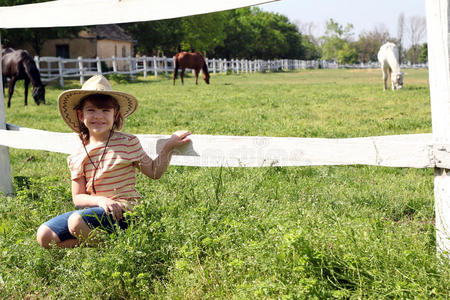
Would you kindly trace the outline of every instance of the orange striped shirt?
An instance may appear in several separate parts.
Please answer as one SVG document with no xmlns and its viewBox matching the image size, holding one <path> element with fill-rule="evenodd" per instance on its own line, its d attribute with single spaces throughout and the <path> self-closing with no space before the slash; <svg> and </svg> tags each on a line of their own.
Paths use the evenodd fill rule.
<svg viewBox="0 0 450 300">
<path fill-rule="evenodd" d="M 144 151 L 137 137 L 133 135 L 119 132 L 114 132 L 110 139 L 108 146 L 101 161 L 100 161 L 107 142 L 91 146 L 87 144 L 86 148 L 90 157 L 95 166 L 91 163 L 83 147 L 81 147 L 73 154 L 67 158 L 72 180 L 77 179 L 83 176 L 86 180 L 86 189 L 89 194 L 93 194 L 92 185 L 92 177 L 97 165 L 99 166 L 95 176 L 95 183 L 96 195 L 104 196 L 120 202 L 124 208 L 131 209 L 136 203 L 135 201 L 141 197 L 135 187 L 136 183 L 135 168 L 142 162 L 148 162 L 150 158 Z"/>
</svg>

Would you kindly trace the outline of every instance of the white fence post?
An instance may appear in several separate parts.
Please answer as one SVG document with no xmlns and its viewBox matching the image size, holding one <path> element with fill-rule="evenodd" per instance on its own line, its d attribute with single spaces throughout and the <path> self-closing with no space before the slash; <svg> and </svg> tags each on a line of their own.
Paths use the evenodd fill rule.
<svg viewBox="0 0 450 300">
<path fill-rule="evenodd" d="M 64 71 L 63 61 L 61 57 L 58 57 L 58 64 L 59 76 L 60 86 L 63 87 L 64 87 L 64 76 L 63 69 Z"/>
<path fill-rule="evenodd" d="M 165 56 L 163 56 L 164 61 L 163 59 L 165 73 L 165 75 L 168 76 L 168 66 L 167 57 Z"/>
<path fill-rule="evenodd" d="M 34 59 L 37 69 L 40 71 L 40 58 L 39 56 L 35 56 Z"/>
<path fill-rule="evenodd" d="M 153 61 L 154 75 L 157 79 L 158 76 L 158 68 L 157 63 L 156 56 L 153 56 Z"/>
<path fill-rule="evenodd" d="M 80 83 L 83 84 L 84 84 L 84 73 L 82 57 L 80 55 L 78 58 L 78 63 L 80 78 Z"/>
<path fill-rule="evenodd" d="M 0 146 L 0 170 L 1 174 L 0 179 L 0 192 L 8 196 L 13 196 L 14 194 L 11 173 L 10 160 L 8 147 Z M 1 100 L 0 107 L 0 129 L 6 129 L 5 115 L 4 108 L 4 100 L 3 93 L 1 93 L 0 100 Z M 1 81 L 0 82 L 0 87 L 3 88 Z"/>
<path fill-rule="evenodd" d="M 426 7 L 427 30 L 428 48 L 429 70 L 429 78 L 431 105 L 433 140 L 434 147 L 433 152 L 436 163 L 434 182 L 435 209 L 436 219 L 436 241 L 438 253 L 450 259 L 450 158 L 448 154 L 450 150 L 450 124 L 448 121 L 450 113 L 450 30 L 450 8 L 449 0 L 426 0 Z"/>
<path fill-rule="evenodd" d="M 112 62 L 113 68 L 113 72 L 116 73 L 118 72 L 117 60 L 116 56 L 112 56 Z"/>
<path fill-rule="evenodd" d="M 47 75 L 49 79 L 51 76 L 51 62 L 47 60 Z"/>
<path fill-rule="evenodd" d="M 131 80 L 135 79 L 134 78 L 133 73 L 133 59 L 130 54 L 129 59 L 129 75 Z"/>
<path fill-rule="evenodd" d="M 145 56 L 142 57 L 143 61 L 143 65 L 144 75 L 143 73 L 144 78 L 147 78 L 147 57 Z"/>
<path fill-rule="evenodd" d="M 96 59 L 97 71 L 99 74 L 103 74 L 102 73 L 101 61 L 99 57 L 97 55 Z"/>
<path fill-rule="evenodd" d="M 0 146 L 0 190 L 4 195 L 13 196 L 14 194 L 11 173 L 10 159 L 9 154 L 8 147 Z M 3 85 L 3 81 L 1 69 L 2 64 L 0 59 L 0 92 L 0 129 L 6 129 L 5 109 L 4 104 Z M 0 38 L 0 53 L 2 52 L 1 41 L 1 35 Z"/>
</svg>

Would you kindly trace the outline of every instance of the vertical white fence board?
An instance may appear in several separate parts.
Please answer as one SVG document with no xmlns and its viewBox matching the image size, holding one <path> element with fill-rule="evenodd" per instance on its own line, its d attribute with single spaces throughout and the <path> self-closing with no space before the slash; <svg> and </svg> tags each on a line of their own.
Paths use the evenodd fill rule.
<svg viewBox="0 0 450 300">
<path fill-rule="evenodd" d="M 450 11 L 449 0 L 426 0 L 426 6 L 429 72 L 430 92 L 432 117 L 433 139 L 434 144 L 439 146 L 434 148 L 434 152 L 448 152 L 450 143 L 450 89 L 449 26 L 449 17 Z M 436 229 L 437 251 L 450 259 L 450 177 L 448 173 L 450 164 L 444 161 L 435 170 L 434 188 L 436 221 Z"/>
<path fill-rule="evenodd" d="M 84 84 L 84 73 L 82 57 L 80 55 L 78 58 L 78 63 L 80 79 L 80 83 L 81 85 Z"/>
<path fill-rule="evenodd" d="M 59 57 L 58 60 L 58 70 L 59 68 L 58 74 L 59 72 L 60 86 L 63 87 L 64 87 L 64 78 L 63 69 L 64 71 L 63 61 L 61 57 Z"/>
<path fill-rule="evenodd" d="M 436 235 L 437 251 L 441 254 L 450 259 L 450 189 L 450 169 L 435 168 L 434 189 L 435 202 L 436 228 Z"/>
<path fill-rule="evenodd" d="M 13 189 L 11 173 L 9 153 L 8 148 L 0 145 L 0 192 L 1 192 L 7 195 L 13 195 Z M 6 129 L 5 110 L 4 102 L 3 87 L 2 71 L 1 67 L 2 65 L 1 58 L 0 54 L 0 129 Z M 0 53 L 2 52 L 1 41 L 1 35 L 0 38 Z"/>
<path fill-rule="evenodd" d="M 10 160 L 9 154 L 8 147 L 0 146 L 0 175 L 1 173 L 0 180 L 0 192 L 5 195 L 12 196 L 14 195 L 11 173 Z"/>
</svg>

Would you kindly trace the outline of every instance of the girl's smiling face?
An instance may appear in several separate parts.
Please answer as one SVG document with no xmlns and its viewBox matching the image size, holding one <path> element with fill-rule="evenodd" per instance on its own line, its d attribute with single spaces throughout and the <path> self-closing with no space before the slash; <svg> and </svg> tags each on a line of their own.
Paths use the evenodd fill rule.
<svg viewBox="0 0 450 300">
<path fill-rule="evenodd" d="M 99 108 L 89 101 L 86 101 L 83 107 L 83 109 L 78 111 L 78 117 L 83 124 L 87 127 L 89 131 L 90 137 L 97 141 L 101 141 L 106 140 L 109 135 L 110 131 L 113 127 L 115 119 L 115 112 L 114 108 Z"/>
</svg>

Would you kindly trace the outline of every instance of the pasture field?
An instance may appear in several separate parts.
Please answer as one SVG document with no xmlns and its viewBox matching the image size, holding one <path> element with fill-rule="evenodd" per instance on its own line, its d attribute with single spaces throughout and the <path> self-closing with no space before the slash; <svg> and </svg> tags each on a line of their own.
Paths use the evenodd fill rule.
<svg viewBox="0 0 450 300">
<path fill-rule="evenodd" d="M 436 256 L 432 169 L 391 168 L 364 166 L 338 166 L 267 168 L 217 168 L 171 167 L 159 181 L 151 181 L 138 174 L 138 188 L 143 196 L 142 204 L 132 213 L 137 221 L 127 230 L 104 236 L 103 242 L 95 248 L 85 246 L 72 249 L 41 249 L 35 240 L 35 233 L 40 224 L 58 214 L 72 209 L 69 173 L 66 164 L 66 155 L 39 151 L 10 149 L 16 198 L 0 197 L 0 298 L 33 299 L 367 299 L 450 299 L 450 263 Z M 304 70 L 299 72 L 287 72 L 244 75 L 212 75 L 209 87 L 202 81 L 195 87 L 193 77 L 186 78 L 184 87 L 163 76 L 130 82 L 116 75 L 112 81 L 114 89 L 126 91 L 136 95 L 140 102 L 138 111 L 126 121 L 124 131 L 132 133 L 168 134 L 178 129 L 188 129 L 195 134 L 280 136 L 341 138 L 431 132 L 431 121 L 427 70 L 407 70 L 404 89 L 396 92 L 382 90 L 381 70 Z M 62 90 L 54 85 L 47 88 L 47 105 L 37 107 L 32 101 L 23 109 L 23 86 L 18 84 L 11 108 L 6 111 L 7 123 L 53 131 L 70 131 L 58 115 L 56 97 Z M 71 81 L 66 88 L 80 88 L 79 82 Z"/>
</svg>

